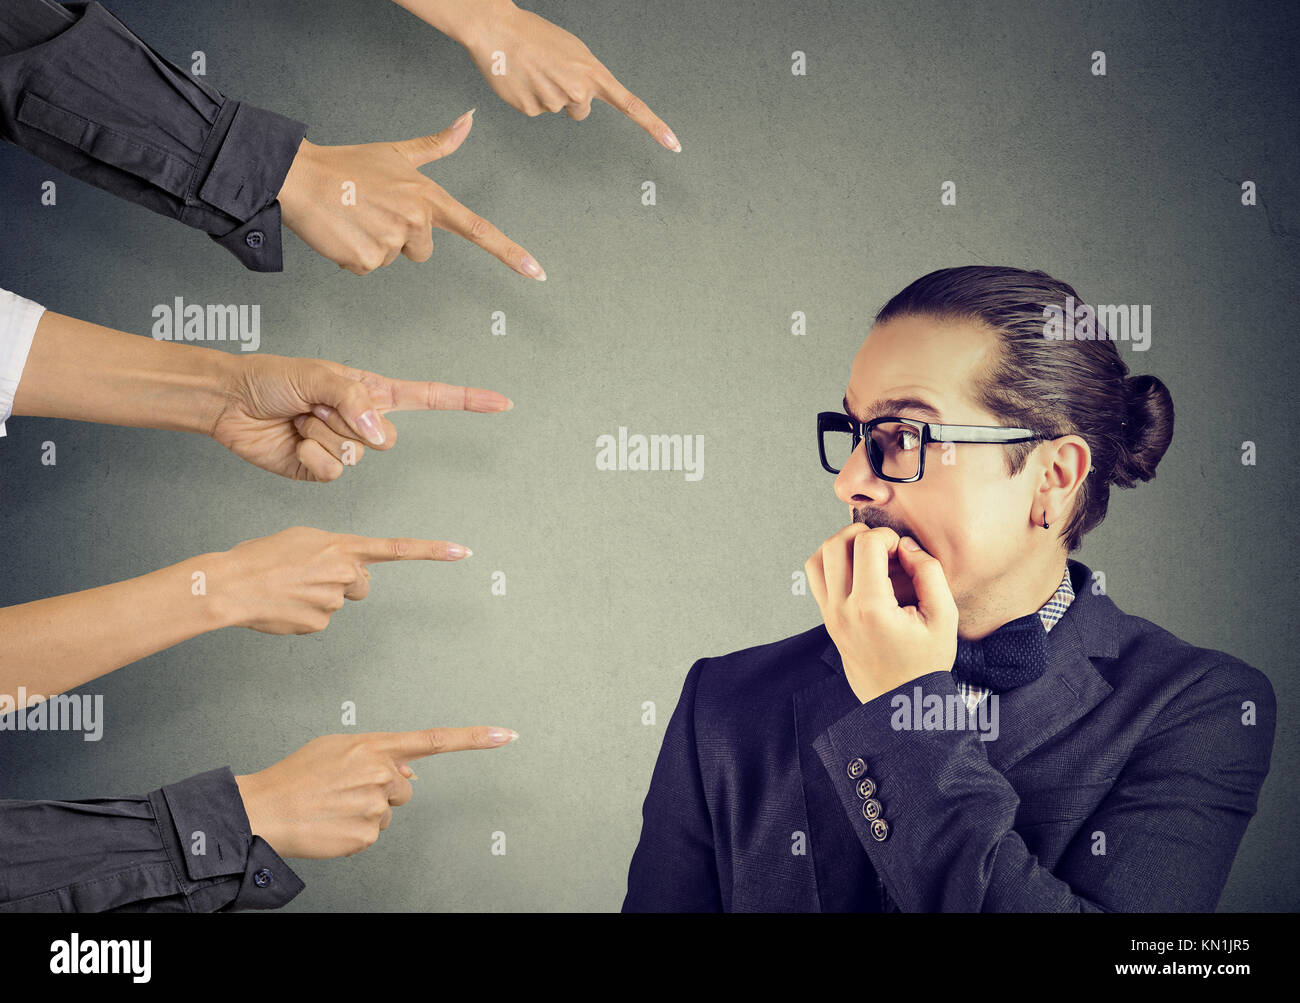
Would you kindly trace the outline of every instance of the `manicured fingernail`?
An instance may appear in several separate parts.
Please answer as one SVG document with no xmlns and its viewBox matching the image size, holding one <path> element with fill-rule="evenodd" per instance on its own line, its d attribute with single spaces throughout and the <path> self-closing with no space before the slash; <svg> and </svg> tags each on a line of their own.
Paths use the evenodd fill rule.
<svg viewBox="0 0 1300 1003">
<path fill-rule="evenodd" d="M 681 152 L 682 146 L 671 130 L 665 130 L 663 137 L 663 144 L 667 147 L 675 152 Z"/>
<path fill-rule="evenodd" d="M 462 545 L 455 543 L 451 543 L 447 545 L 446 552 L 451 558 L 456 559 L 471 556 L 473 552 L 468 548 Z"/>
<path fill-rule="evenodd" d="M 517 733 L 512 730 L 497 728 L 491 728 L 488 732 L 489 741 L 496 745 L 502 745 L 515 740 L 519 737 Z"/>
<path fill-rule="evenodd" d="M 357 422 L 358 427 L 371 443 L 375 445 L 383 445 L 384 439 L 382 427 L 375 411 L 371 409 L 364 412 L 358 417 Z"/>
<path fill-rule="evenodd" d="M 541 281 L 546 281 L 546 274 L 538 262 L 530 255 L 525 255 L 520 266 L 521 271 L 530 276 Z"/>
<path fill-rule="evenodd" d="M 312 405 L 312 413 L 322 421 L 328 421 L 331 413 L 331 408 L 321 404 Z"/>
<path fill-rule="evenodd" d="M 919 545 L 911 536 L 904 536 L 900 542 L 902 547 L 910 551 L 916 551 L 920 549 Z"/>
<path fill-rule="evenodd" d="M 476 108 L 465 113 L 454 122 L 452 128 L 455 129 L 460 127 L 468 121 L 470 120 Z"/>
<path fill-rule="evenodd" d="M 407 779 L 413 781 L 418 780 L 418 777 L 412 769 L 407 765 L 403 765 L 399 768 L 399 772 Z"/>
<path fill-rule="evenodd" d="M 514 403 L 512 399 L 507 398 L 507 404 L 503 410 L 509 410 L 514 408 Z"/>
<path fill-rule="evenodd" d="M 307 419 L 308 415 L 304 414 L 298 414 L 293 419 L 293 423 L 300 432 L 303 422 Z"/>
</svg>

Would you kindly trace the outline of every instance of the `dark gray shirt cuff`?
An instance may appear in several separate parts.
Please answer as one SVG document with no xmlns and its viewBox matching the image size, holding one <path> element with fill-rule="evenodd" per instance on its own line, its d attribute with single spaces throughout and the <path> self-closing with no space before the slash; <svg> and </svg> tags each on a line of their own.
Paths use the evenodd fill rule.
<svg viewBox="0 0 1300 1003">
<path fill-rule="evenodd" d="M 276 198 L 307 129 L 303 123 L 228 97 L 158 54 L 97 2 L 65 4 L 77 21 L 53 38 L 0 57 L 0 136 L 74 177 L 208 233 L 252 270 L 282 270 L 279 209 Z"/>
<path fill-rule="evenodd" d="M 69 801 L 0 800 L 0 912 L 213 911 L 277 908 L 294 898 L 305 885 L 262 838 L 252 835 L 237 783 L 229 768 L 222 767 L 155 790 L 146 796 Z"/>
</svg>

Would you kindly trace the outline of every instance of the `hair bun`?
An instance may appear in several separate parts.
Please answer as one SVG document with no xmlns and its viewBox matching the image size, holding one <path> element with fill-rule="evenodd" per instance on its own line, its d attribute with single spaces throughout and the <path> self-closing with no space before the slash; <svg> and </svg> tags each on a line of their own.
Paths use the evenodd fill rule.
<svg viewBox="0 0 1300 1003">
<path fill-rule="evenodd" d="M 1121 436 L 1122 442 L 1111 481 L 1121 487 L 1132 487 L 1136 482 L 1154 479 L 1157 464 L 1167 449 L 1173 434 L 1173 408 L 1171 396 L 1166 386 L 1157 377 L 1145 374 L 1124 380 L 1126 411 Z"/>
</svg>

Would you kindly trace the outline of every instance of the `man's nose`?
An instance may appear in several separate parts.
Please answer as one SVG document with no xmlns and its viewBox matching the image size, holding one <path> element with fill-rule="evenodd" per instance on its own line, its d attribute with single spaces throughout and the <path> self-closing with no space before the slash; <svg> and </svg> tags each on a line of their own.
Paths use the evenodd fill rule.
<svg viewBox="0 0 1300 1003">
<path fill-rule="evenodd" d="M 891 488 L 890 483 L 877 477 L 871 467 L 866 455 L 865 439 L 858 444 L 835 479 L 835 491 L 839 499 L 850 506 L 861 504 L 864 500 L 879 505 L 884 504 L 888 499 Z"/>
</svg>

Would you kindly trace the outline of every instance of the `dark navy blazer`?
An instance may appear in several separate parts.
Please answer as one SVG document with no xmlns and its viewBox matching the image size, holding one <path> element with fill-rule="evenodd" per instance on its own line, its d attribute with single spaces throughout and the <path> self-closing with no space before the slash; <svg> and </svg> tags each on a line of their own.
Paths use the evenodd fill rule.
<svg viewBox="0 0 1300 1003">
<path fill-rule="evenodd" d="M 631 862 L 623 911 L 1213 911 L 1269 768 L 1277 709 L 1266 675 L 1229 654 L 1192 646 L 1145 619 L 1123 613 L 1108 596 L 1093 594 L 1091 569 L 1069 562 L 1076 598 L 1047 636 L 1048 670 L 1034 682 L 999 695 L 997 739 L 984 742 L 973 728 L 902 729 L 895 696 L 957 697 L 951 672 L 932 672 L 862 705 L 849 687 L 838 652 L 822 624 L 794 637 L 694 663 L 668 727 L 644 804 L 642 835 Z M 880 842 L 862 812 L 855 760 L 863 760 L 889 831 Z"/>
</svg>

